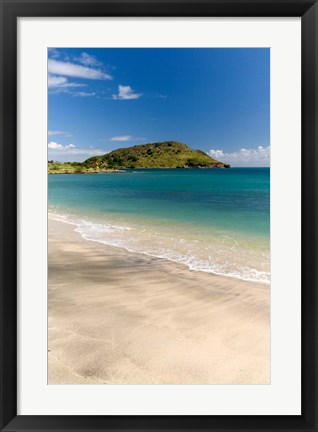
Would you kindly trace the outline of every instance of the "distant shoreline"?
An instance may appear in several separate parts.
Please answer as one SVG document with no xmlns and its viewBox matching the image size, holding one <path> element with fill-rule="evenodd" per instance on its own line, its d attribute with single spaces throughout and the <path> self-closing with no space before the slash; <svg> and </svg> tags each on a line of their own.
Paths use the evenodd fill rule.
<svg viewBox="0 0 318 432">
<path fill-rule="evenodd" d="M 62 171 L 48 171 L 49 176 L 50 175 L 67 174 L 105 174 L 120 173 L 124 173 L 127 171 L 123 170 L 119 170 L 115 169 L 113 170 L 109 170 L 91 171 L 82 171 L 78 172 Z"/>
<path fill-rule="evenodd" d="M 54 174 L 52 175 L 63 174 L 105 174 L 120 173 L 124 173 L 128 171 L 126 170 L 148 170 L 153 169 L 164 170 L 169 169 L 169 170 L 173 169 L 184 170 L 198 170 L 202 169 L 206 170 L 211 169 L 211 170 L 218 169 L 228 169 L 224 167 L 203 167 L 199 166 L 197 167 L 147 167 L 125 168 L 120 169 L 100 170 L 78 171 L 48 171 L 48 175 Z"/>
</svg>

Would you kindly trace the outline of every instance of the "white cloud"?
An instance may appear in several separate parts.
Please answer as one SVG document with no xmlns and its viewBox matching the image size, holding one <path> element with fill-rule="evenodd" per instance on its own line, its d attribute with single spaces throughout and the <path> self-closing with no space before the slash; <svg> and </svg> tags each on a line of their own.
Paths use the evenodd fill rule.
<svg viewBox="0 0 318 432">
<path fill-rule="evenodd" d="M 64 146 L 55 142 L 51 141 L 52 142 L 48 143 L 48 148 L 51 149 L 63 149 L 64 147 Z"/>
<path fill-rule="evenodd" d="M 82 53 L 80 57 L 75 60 L 83 64 L 77 64 L 70 61 L 65 61 L 57 60 L 57 57 L 60 56 L 60 52 L 55 49 L 51 49 L 49 52 L 50 57 L 48 60 L 48 88 L 55 91 L 51 93 L 69 93 L 75 96 L 83 97 L 96 95 L 96 93 L 78 92 L 77 93 L 68 91 L 68 88 L 75 87 L 82 87 L 87 85 L 74 82 L 70 82 L 68 78 L 69 77 L 92 80 L 109 80 L 113 77 L 97 67 L 103 65 L 93 57 L 86 53 Z"/>
<path fill-rule="evenodd" d="M 59 136 L 70 137 L 73 135 L 68 132 L 61 131 L 57 130 L 49 130 L 48 132 L 48 136 L 57 136 L 55 135 Z"/>
<path fill-rule="evenodd" d="M 231 164 L 232 166 L 239 167 L 270 167 L 270 146 L 267 147 L 259 146 L 257 148 L 253 148 L 247 149 L 243 148 L 236 152 L 229 153 L 225 153 L 221 150 L 217 150 L 211 149 L 208 153 L 210 156 L 222 162 Z"/>
<path fill-rule="evenodd" d="M 66 76 L 85 79 L 96 80 L 109 80 L 113 78 L 108 74 L 100 70 L 68 62 L 64 62 L 53 59 L 48 59 L 48 70 L 49 74 L 58 75 L 65 77 Z"/>
<path fill-rule="evenodd" d="M 59 143 L 51 141 L 53 142 L 48 143 L 48 159 L 57 161 L 62 162 L 68 161 L 71 162 L 78 161 L 76 162 L 81 162 L 92 156 L 102 155 L 107 152 L 103 149 L 96 149 L 91 146 L 88 148 L 79 148 L 73 144 L 63 145 Z"/>
<path fill-rule="evenodd" d="M 58 88 L 58 89 L 62 88 L 77 87 L 82 87 L 86 85 L 73 82 L 69 82 L 67 78 L 62 76 L 56 76 L 49 74 L 48 77 L 48 88 Z"/>
<path fill-rule="evenodd" d="M 49 74 L 48 77 L 48 86 L 49 88 L 62 86 L 66 84 L 67 83 L 67 79 L 65 77 L 61 77 L 53 76 Z"/>
<path fill-rule="evenodd" d="M 77 147 L 73 144 L 63 145 L 53 141 L 52 141 L 48 143 L 48 147 L 49 149 L 58 150 L 62 150 L 75 148 Z"/>
<path fill-rule="evenodd" d="M 118 93 L 117 95 L 113 94 L 112 97 L 113 99 L 120 100 L 128 100 L 137 99 L 141 97 L 143 95 L 140 93 L 134 93 L 134 90 L 130 87 L 132 86 L 127 86 L 119 85 L 118 88 Z"/>
<path fill-rule="evenodd" d="M 94 92 L 89 93 L 87 92 L 72 92 L 72 96 L 77 97 L 89 97 L 94 96 L 97 94 Z"/>
<path fill-rule="evenodd" d="M 94 67 L 100 66 L 103 64 L 99 61 L 93 56 L 85 52 L 82 52 L 78 60 L 80 63 L 86 66 L 96 66 Z"/>
<path fill-rule="evenodd" d="M 225 156 L 225 155 L 222 150 L 213 150 L 213 149 L 208 152 L 208 154 L 213 158 L 218 159 Z"/>
<path fill-rule="evenodd" d="M 49 48 L 48 51 L 50 57 L 55 59 L 59 57 L 60 57 L 60 52 L 55 48 Z"/>
<path fill-rule="evenodd" d="M 137 139 L 130 135 L 123 135 L 121 136 L 115 136 L 111 138 L 110 137 L 110 141 L 120 141 L 124 142 L 127 141 L 131 141 Z"/>
</svg>

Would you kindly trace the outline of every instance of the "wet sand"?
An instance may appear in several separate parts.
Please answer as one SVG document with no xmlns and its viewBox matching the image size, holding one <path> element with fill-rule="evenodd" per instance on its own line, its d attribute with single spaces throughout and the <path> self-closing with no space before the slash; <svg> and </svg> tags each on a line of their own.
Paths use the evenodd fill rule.
<svg viewBox="0 0 318 432">
<path fill-rule="evenodd" d="M 49 219 L 48 353 L 48 384 L 270 384 L 270 286 L 190 270 L 182 265 L 86 240 L 73 230 L 75 226 Z"/>
</svg>

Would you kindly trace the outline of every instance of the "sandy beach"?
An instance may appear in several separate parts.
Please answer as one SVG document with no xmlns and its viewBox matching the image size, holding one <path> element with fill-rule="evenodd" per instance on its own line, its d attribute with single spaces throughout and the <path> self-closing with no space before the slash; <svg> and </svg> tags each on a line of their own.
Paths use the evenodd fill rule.
<svg viewBox="0 0 318 432">
<path fill-rule="evenodd" d="M 48 326 L 48 384 L 270 384 L 270 286 L 193 271 L 182 265 L 86 240 L 73 230 L 75 226 L 49 219 L 49 243 Z"/>
</svg>

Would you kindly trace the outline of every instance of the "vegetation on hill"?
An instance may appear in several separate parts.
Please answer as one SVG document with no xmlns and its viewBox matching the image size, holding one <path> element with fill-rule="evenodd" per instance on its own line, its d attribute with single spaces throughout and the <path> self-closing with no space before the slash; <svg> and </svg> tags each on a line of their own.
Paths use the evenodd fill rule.
<svg viewBox="0 0 318 432">
<path fill-rule="evenodd" d="M 137 168 L 229 168 L 230 164 L 225 164 L 212 158 L 205 153 L 199 150 L 193 150 L 185 144 L 173 141 L 160 142 L 145 144 L 127 148 L 118 149 L 104 155 L 92 157 L 82 163 L 78 162 L 56 162 L 52 160 L 48 161 L 48 170 L 49 174 L 72 174 L 110 172 L 121 172 L 120 169 Z"/>
<path fill-rule="evenodd" d="M 121 148 L 101 156 L 91 157 L 82 163 L 87 168 L 98 169 L 145 168 L 196 168 L 200 167 L 205 168 L 227 168 L 231 166 L 218 161 L 212 158 L 205 153 L 199 150 L 194 150 L 182 143 L 174 141 L 159 142 L 139 145 L 127 148 Z"/>
<path fill-rule="evenodd" d="M 48 161 L 48 174 L 79 174 L 102 173 L 111 173 L 124 172 L 126 171 L 115 169 L 95 169 L 90 167 L 86 167 L 83 163 L 75 162 L 65 162 L 65 163 L 53 161 Z"/>
<path fill-rule="evenodd" d="M 48 172 L 52 174 L 62 174 L 66 173 L 71 174 L 79 174 L 85 172 L 93 172 L 95 171 L 91 168 L 87 169 L 89 168 L 84 167 L 82 163 L 76 162 L 68 162 L 64 163 L 58 162 L 54 162 L 55 161 L 51 160 L 49 161 L 48 162 Z"/>
</svg>

